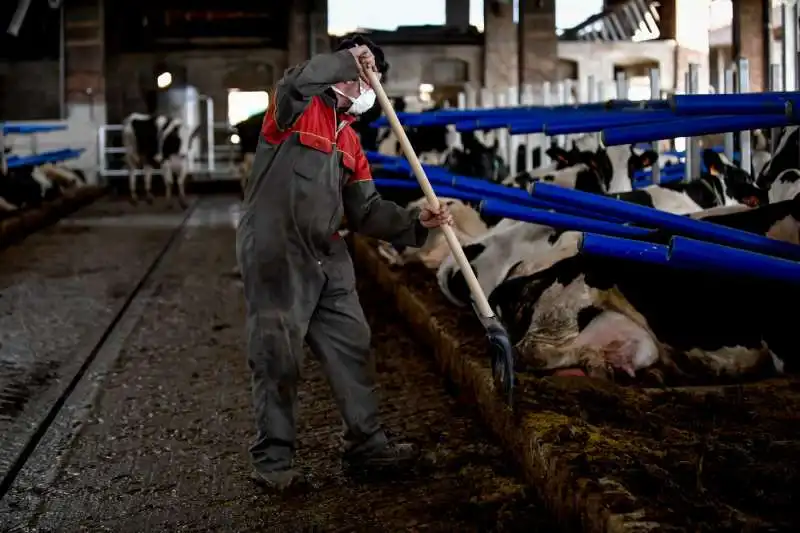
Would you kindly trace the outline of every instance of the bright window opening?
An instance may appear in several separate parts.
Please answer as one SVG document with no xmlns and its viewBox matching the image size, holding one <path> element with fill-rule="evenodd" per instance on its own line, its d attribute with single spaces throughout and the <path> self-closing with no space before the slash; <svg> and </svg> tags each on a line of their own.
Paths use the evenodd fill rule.
<svg viewBox="0 0 800 533">
<path fill-rule="evenodd" d="M 269 100 L 269 96 L 267 91 L 241 91 L 237 89 L 229 89 L 228 94 L 228 120 L 231 125 L 236 124 L 259 112 L 265 111 L 268 106 Z"/>
</svg>

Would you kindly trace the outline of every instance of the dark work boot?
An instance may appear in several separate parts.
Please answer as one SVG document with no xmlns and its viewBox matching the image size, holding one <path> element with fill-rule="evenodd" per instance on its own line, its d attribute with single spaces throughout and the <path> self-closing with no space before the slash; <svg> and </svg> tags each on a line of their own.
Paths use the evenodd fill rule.
<svg viewBox="0 0 800 533">
<path fill-rule="evenodd" d="M 290 469 L 267 472 L 261 472 L 254 468 L 251 474 L 251 478 L 256 484 L 273 491 L 280 491 L 310 488 L 309 481 L 302 472 L 294 469 Z"/>
<path fill-rule="evenodd" d="M 343 469 L 347 471 L 359 471 L 388 469 L 398 467 L 410 466 L 414 464 L 419 457 L 419 450 L 414 444 L 389 441 L 379 448 L 363 450 L 355 450 L 344 454 L 342 461 Z"/>
</svg>

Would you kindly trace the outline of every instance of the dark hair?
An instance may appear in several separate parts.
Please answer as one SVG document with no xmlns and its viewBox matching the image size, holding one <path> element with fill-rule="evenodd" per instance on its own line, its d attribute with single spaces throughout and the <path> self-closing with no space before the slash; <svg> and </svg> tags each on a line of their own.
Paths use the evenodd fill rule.
<svg viewBox="0 0 800 533">
<path fill-rule="evenodd" d="M 382 49 L 366 37 L 360 34 L 354 34 L 342 40 L 337 47 L 336 51 L 348 49 L 363 45 L 368 47 L 375 58 L 377 68 L 384 78 L 386 77 L 390 66 L 388 62 L 386 62 Z"/>
</svg>

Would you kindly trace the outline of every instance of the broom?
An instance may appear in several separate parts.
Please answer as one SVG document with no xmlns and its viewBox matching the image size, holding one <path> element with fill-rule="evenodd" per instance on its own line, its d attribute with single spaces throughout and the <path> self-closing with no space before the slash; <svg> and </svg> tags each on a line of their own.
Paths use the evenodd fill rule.
<svg viewBox="0 0 800 533">
<path fill-rule="evenodd" d="M 474 310 L 486 332 L 494 382 L 496 387 L 502 391 L 507 402 L 511 405 L 514 380 L 514 363 L 513 350 L 506 330 L 494 314 L 473 270 L 467 259 L 452 227 L 446 225 L 441 227 L 451 251 L 461 270 L 472 296 Z M 364 66 L 362 69 L 370 85 L 374 89 L 378 101 L 391 126 L 425 196 L 428 203 L 432 209 L 438 210 L 440 204 L 420 162 L 412 147 L 386 94 L 374 72 Z"/>
</svg>

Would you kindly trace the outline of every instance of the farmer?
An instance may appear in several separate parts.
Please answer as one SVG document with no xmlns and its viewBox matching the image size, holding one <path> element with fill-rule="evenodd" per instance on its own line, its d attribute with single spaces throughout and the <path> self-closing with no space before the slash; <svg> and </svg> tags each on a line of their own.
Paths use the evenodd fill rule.
<svg viewBox="0 0 800 533">
<path fill-rule="evenodd" d="M 243 202 L 243 213 L 237 229 L 237 258 L 242 274 L 246 301 L 248 361 L 252 374 L 252 391 L 256 417 L 257 436 L 250 449 L 255 481 L 277 490 L 308 481 L 292 464 L 296 436 L 295 415 L 298 382 L 304 354 L 304 339 L 323 366 L 345 424 L 343 466 L 360 470 L 402 464 L 415 460 L 418 454 L 412 445 L 390 441 L 379 423 L 373 379 L 369 371 L 370 331 L 356 292 L 353 266 L 345 243 L 336 233 L 345 215 L 349 229 L 399 245 L 422 246 L 430 229 L 453 222 L 444 205 L 441 209 L 407 210 L 380 197 L 371 179 L 370 167 L 350 123 L 374 105 L 375 94 L 366 81 L 365 68 L 382 75 L 389 69 L 381 49 L 360 36 L 343 42 L 335 53 L 318 55 L 287 71 L 278 83 L 267 110 Z"/>
</svg>

